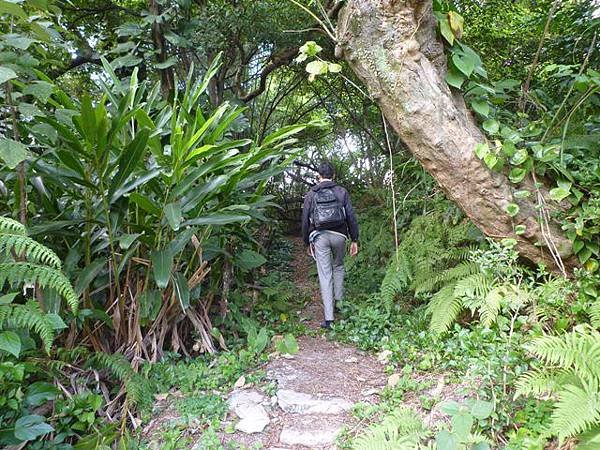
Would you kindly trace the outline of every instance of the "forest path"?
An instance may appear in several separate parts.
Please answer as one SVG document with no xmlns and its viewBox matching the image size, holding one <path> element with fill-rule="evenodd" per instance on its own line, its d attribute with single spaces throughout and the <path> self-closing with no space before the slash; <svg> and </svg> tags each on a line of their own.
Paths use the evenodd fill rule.
<svg viewBox="0 0 600 450">
<path fill-rule="evenodd" d="M 310 293 L 312 299 L 301 313 L 307 317 L 311 333 L 297 337 L 299 352 L 294 355 L 279 355 L 270 359 L 265 368 L 267 377 L 277 387 L 267 395 L 261 387 L 234 390 L 229 396 L 230 416 L 236 432 L 222 435 L 223 443 L 227 446 L 235 442 L 243 448 L 262 448 L 274 450 L 319 449 L 335 449 L 335 439 L 343 429 L 350 430 L 358 425 L 351 413 L 352 406 L 359 402 L 374 403 L 378 402 L 378 392 L 386 385 L 387 377 L 384 372 L 384 367 L 375 357 L 350 346 L 332 341 L 318 328 L 323 316 L 318 283 L 311 275 L 313 261 L 306 253 L 301 239 L 291 238 L 294 245 L 294 280 L 300 294 Z"/>
</svg>

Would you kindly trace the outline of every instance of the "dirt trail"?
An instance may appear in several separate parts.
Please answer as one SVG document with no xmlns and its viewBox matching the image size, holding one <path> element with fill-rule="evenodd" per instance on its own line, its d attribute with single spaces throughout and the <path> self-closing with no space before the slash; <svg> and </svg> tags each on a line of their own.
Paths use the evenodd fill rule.
<svg viewBox="0 0 600 450">
<path fill-rule="evenodd" d="M 358 402 L 378 402 L 378 393 L 385 385 L 387 380 L 383 366 L 372 356 L 352 347 L 328 340 L 327 336 L 319 330 L 319 324 L 322 320 L 322 310 L 317 282 L 310 274 L 314 263 L 305 252 L 301 239 L 294 239 L 294 280 L 300 292 L 310 292 L 312 300 L 303 311 L 303 316 L 309 317 L 310 327 L 317 332 L 312 336 L 298 336 L 299 352 L 292 357 L 277 356 L 271 359 L 265 368 L 268 378 L 276 384 L 276 389 L 270 397 L 259 387 L 236 390 L 230 394 L 231 421 L 238 429 L 235 433 L 224 435 L 223 442 L 226 446 L 234 442 L 250 448 L 262 448 L 274 450 L 319 449 L 334 449 L 336 436 L 344 429 L 351 429 L 357 425 L 351 414 L 352 406 Z M 267 423 L 261 432 L 248 433 L 238 430 L 249 425 L 247 431 L 252 429 L 252 421 L 259 422 L 256 429 Z"/>
</svg>

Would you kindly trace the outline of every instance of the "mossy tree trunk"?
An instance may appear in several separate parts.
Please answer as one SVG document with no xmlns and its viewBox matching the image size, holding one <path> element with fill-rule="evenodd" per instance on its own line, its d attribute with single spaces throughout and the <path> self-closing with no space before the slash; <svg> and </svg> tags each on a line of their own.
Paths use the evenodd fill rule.
<svg viewBox="0 0 600 450">
<path fill-rule="evenodd" d="M 367 87 L 371 96 L 376 100 L 388 121 L 412 153 L 438 182 L 445 191 L 486 235 L 496 238 L 512 237 L 517 240 L 521 255 L 535 262 L 543 262 L 556 269 L 556 258 L 552 258 L 551 249 L 563 256 L 568 266 L 573 263 L 571 245 L 552 218 L 543 228 L 539 223 L 538 199 L 535 194 L 526 199 L 513 198 L 515 188 L 504 174 L 491 171 L 475 156 L 474 149 L 476 144 L 485 142 L 485 138 L 466 106 L 460 92 L 452 92 L 445 81 L 446 61 L 443 46 L 437 35 L 437 28 L 430 1 L 416 0 L 350 0 L 338 16 L 338 50 Z M 510 217 L 506 209 L 511 202 L 520 205 L 520 213 L 515 217 Z M 513 228 L 520 224 L 527 226 L 524 234 L 516 235 Z M 524 187 L 534 191 L 533 182 Z M 540 192 L 543 197 L 547 191 L 542 185 Z"/>
</svg>

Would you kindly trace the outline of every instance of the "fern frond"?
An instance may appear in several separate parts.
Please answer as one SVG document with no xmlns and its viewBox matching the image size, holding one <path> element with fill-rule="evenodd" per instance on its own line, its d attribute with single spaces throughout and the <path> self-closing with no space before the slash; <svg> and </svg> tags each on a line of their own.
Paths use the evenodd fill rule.
<svg viewBox="0 0 600 450">
<path fill-rule="evenodd" d="M 535 339 L 528 347 L 534 354 L 548 364 L 557 365 L 565 370 L 572 369 L 585 382 L 590 380 L 594 380 L 600 383 L 600 332 L 593 330 L 583 330 L 579 329 L 560 336 L 545 336 Z"/>
<path fill-rule="evenodd" d="M 406 289 L 408 285 L 411 276 L 409 263 L 407 258 L 401 258 L 396 262 L 394 258 L 387 270 L 381 285 L 382 300 L 386 303 L 391 303 L 394 299 L 396 295 Z"/>
<path fill-rule="evenodd" d="M 43 288 L 50 288 L 54 290 L 65 299 L 72 311 L 76 314 L 79 303 L 79 299 L 68 279 L 59 271 L 55 269 L 40 265 L 26 262 L 0 263 L 0 286 L 7 282 L 14 286 L 22 284 L 37 284 Z"/>
<path fill-rule="evenodd" d="M 502 287 L 496 287 L 491 289 L 485 297 L 485 299 L 479 309 L 479 311 L 481 318 L 481 322 L 484 327 L 490 327 L 496 320 L 500 311 L 504 294 Z"/>
<path fill-rule="evenodd" d="M 0 217 L 0 233 L 8 233 L 12 234 L 25 236 L 27 233 L 26 227 L 24 225 L 17 221 L 8 217 Z"/>
<path fill-rule="evenodd" d="M 565 385 L 559 394 L 559 399 L 553 412 L 552 417 L 553 428 L 558 430 L 558 436 L 561 441 L 567 437 L 576 435 L 596 425 L 600 424 L 600 394 L 597 384 L 593 386 L 587 386 L 581 387 L 573 385 Z"/>
<path fill-rule="evenodd" d="M 0 329 L 13 328 L 21 328 L 31 332 L 35 332 L 40 338 L 43 344 L 46 353 L 50 353 L 51 348 L 55 335 L 54 328 L 40 308 L 36 301 L 30 301 L 23 305 L 18 304 L 10 305 L 3 305 L 0 309 Z"/>
<path fill-rule="evenodd" d="M 464 262 L 451 268 L 445 270 L 436 275 L 434 279 L 431 282 L 430 286 L 432 286 L 431 290 L 435 289 L 438 286 L 443 285 L 452 281 L 465 278 L 467 276 L 479 273 L 479 268 L 475 263 L 471 262 Z M 419 290 L 422 292 L 427 292 L 422 288 Z"/>
<path fill-rule="evenodd" d="M 515 398 L 530 395 L 554 394 L 558 393 L 562 385 L 572 380 L 574 375 L 570 372 L 558 369 L 554 370 L 548 370 L 548 368 L 537 369 L 533 369 L 524 374 L 516 381 L 515 385 L 516 389 L 515 394 Z"/>
<path fill-rule="evenodd" d="M 30 262 L 34 262 L 44 264 L 52 267 L 56 269 L 61 269 L 62 264 L 60 258 L 50 249 L 27 236 L 8 234 L 0 234 L 0 253 L 4 252 L 9 257 L 13 251 L 19 257 L 25 259 Z"/>
<path fill-rule="evenodd" d="M 463 307 L 461 299 L 454 295 L 455 285 L 454 283 L 450 283 L 438 291 L 432 298 L 426 310 L 431 315 L 430 328 L 431 331 L 437 333 L 442 333 L 448 330 L 453 322 L 455 321 Z"/>
<path fill-rule="evenodd" d="M 454 295 L 458 297 L 463 297 L 485 299 L 492 288 L 492 280 L 487 276 L 477 270 L 477 272 L 461 277 L 461 279 L 457 281 L 455 286 Z M 465 267 L 465 270 L 473 269 L 469 267 Z"/>
<path fill-rule="evenodd" d="M 591 320 L 591 323 L 594 328 L 600 329 L 600 301 L 597 301 L 590 307 L 589 314 Z"/>
<path fill-rule="evenodd" d="M 142 401 L 149 392 L 148 382 L 133 369 L 130 362 L 121 354 L 111 354 L 96 352 L 88 361 L 88 366 L 100 369 L 104 369 L 108 371 L 124 385 L 128 401 L 132 404 L 136 404 Z"/>
<path fill-rule="evenodd" d="M 421 441 L 429 435 L 421 420 L 415 412 L 407 408 L 401 408 L 386 417 L 379 423 L 369 426 L 365 433 L 359 436 L 353 443 L 352 448 L 356 450 L 388 450 L 405 449 L 407 450 L 420 448 Z"/>
</svg>

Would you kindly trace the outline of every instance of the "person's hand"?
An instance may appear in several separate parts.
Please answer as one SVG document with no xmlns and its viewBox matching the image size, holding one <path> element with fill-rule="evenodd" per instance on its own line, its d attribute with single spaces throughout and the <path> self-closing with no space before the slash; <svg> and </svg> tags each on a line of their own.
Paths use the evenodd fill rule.
<svg viewBox="0 0 600 450">
<path fill-rule="evenodd" d="M 350 248 L 350 256 L 354 257 L 355 256 L 357 255 L 359 250 L 358 247 L 358 243 L 356 242 L 352 242 Z"/>
<path fill-rule="evenodd" d="M 312 245 L 309 245 L 307 248 L 307 254 L 312 257 L 313 257 Z"/>
</svg>

